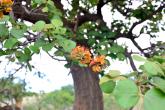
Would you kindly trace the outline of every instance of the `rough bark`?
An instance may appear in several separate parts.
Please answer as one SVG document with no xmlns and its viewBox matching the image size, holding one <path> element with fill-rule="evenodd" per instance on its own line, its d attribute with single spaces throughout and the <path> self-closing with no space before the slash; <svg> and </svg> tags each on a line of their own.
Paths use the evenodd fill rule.
<svg viewBox="0 0 165 110">
<path fill-rule="evenodd" d="M 75 100 L 73 110 L 103 110 L 103 98 L 101 90 L 99 84 L 99 78 L 97 74 L 92 72 L 90 69 L 91 68 L 84 68 L 77 66 L 73 66 L 72 68 L 71 66 L 71 71 L 74 83 L 75 93 Z"/>
</svg>

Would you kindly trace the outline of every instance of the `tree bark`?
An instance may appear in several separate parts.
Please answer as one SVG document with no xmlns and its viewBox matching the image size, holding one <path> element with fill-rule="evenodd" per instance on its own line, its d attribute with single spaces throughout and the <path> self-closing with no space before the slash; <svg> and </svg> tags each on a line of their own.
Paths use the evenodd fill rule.
<svg viewBox="0 0 165 110">
<path fill-rule="evenodd" d="M 72 68 L 71 66 L 71 71 L 74 83 L 75 95 L 75 101 L 74 103 L 73 110 L 103 110 L 103 99 L 102 92 L 99 85 L 99 78 L 97 73 L 93 73 L 90 68 L 85 68 L 77 66 L 73 66 Z"/>
</svg>

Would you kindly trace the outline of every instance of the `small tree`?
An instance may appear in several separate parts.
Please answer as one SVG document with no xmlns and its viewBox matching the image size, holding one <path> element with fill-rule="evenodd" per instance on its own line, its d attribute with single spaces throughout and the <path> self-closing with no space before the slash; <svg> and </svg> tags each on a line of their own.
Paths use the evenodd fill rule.
<svg viewBox="0 0 165 110">
<path fill-rule="evenodd" d="M 9 56 L 10 59 L 26 64 L 31 71 L 30 61 L 32 57 L 32 55 L 40 53 L 41 48 L 46 52 L 54 59 L 60 61 L 65 61 L 55 57 L 57 56 L 63 56 L 67 62 L 66 67 L 70 68 L 74 80 L 75 98 L 74 110 L 103 110 L 103 106 L 102 93 L 99 84 L 99 73 L 103 75 L 103 69 L 109 65 L 108 61 L 104 58 L 108 57 L 112 59 L 118 59 L 123 61 L 128 59 L 134 72 L 127 75 L 123 75 L 118 71 L 111 70 L 110 73 L 103 77 L 103 82 L 101 85 L 102 90 L 107 93 L 113 93 L 118 103 L 125 108 L 133 108 L 139 100 L 144 94 L 144 106 L 145 110 L 163 110 L 165 97 L 164 88 L 165 77 L 164 60 L 164 42 L 160 41 L 155 43 L 151 43 L 150 47 L 146 48 L 142 48 L 137 42 L 138 37 L 147 34 L 152 38 L 157 36 L 157 32 L 164 30 L 164 24 L 163 17 L 165 4 L 164 4 L 163 0 L 158 0 L 154 1 L 150 0 L 138 1 L 139 5 L 136 7 L 131 7 L 138 2 L 127 0 L 74 0 L 70 1 L 54 0 L 24 0 L 26 1 L 16 0 L 13 2 L 9 0 L 0 0 L 0 16 L 2 17 L 0 27 L 0 39 L 2 46 L 0 53 L 1 56 Z M 110 7 L 111 13 L 113 15 L 117 13 L 125 19 L 120 21 L 118 18 L 109 19 L 111 25 L 108 27 L 103 18 L 102 10 L 104 6 Z M 120 45 L 115 41 L 121 37 L 129 39 L 137 48 L 139 52 L 128 51 L 126 45 Z M 135 66 L 133 58 L 136 60 L 146 62 L 139 69 Z M 139 29 L 139 33 L 135 34 L 133 31 L 138 25 L 142 25 Z M 11 12 L 10 16 L 2 16 L 8 13 L 10 10 Z M 143 55 L 145 58 L 140 57 L 132 54 L 136 54 Z M 25 21 L 32 23 L 32 26 L 28 26 Z M 71 8 L 64 7 L 66 4 Z M 12 12 L 10 7 L 12 4 Z M 50 55 L 50 51 L 54 53 Z"/>
<path fill-rule="evenodd" d="M 8 107 L 12 109 L 16 108 L 17 109 L 22 109 L 23 106 L 22 105 L 23 97 L 29 93 L 25 92 L 25 84 L 21 82 L 17 83 L 16 84 L 13 80 L 13 78 L 9 77 L 5 78 L 1 78 L 0 81 L 1 84 L 0 89 L 0 102 L 6 105 L 5 107 Z"/>
</svg>

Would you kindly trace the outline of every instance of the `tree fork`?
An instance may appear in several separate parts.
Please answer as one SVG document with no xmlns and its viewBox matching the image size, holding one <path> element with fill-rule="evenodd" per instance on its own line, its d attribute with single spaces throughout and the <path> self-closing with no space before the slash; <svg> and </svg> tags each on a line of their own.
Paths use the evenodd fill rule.
<svg viewBox="0 0 165 110">
<path fill-rule="evenodd" d="M 99 85 L 99 79 L 98 74 L 92 72 L 90 68 L 85 68 L 77 66 L 72 66 L 71 69 L 71 71 L 74 83 L 75 93 L 75 100 L 73 110 L 103 110 L 103 97 L 102 92 Z"/>
</svg>

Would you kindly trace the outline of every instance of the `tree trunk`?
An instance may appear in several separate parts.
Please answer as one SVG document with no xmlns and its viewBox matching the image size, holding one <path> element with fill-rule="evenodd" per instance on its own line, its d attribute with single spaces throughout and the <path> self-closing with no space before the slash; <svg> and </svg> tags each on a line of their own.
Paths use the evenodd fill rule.
<svg viewBox="0 0 165 110">
<path fill-rule="evenodd" d="M 16 98 L 15 101 L 15 107 L 20 110 L 24 109 L 23 108 L 23 104 L 22 106 L 23 99 L 21 98 Z"/>
<path fill-rule="evenodd" d="M 73 110 L 103 110 L 103 98 L 101 90 L 99 84 L 99 79 L 98 74 L 92 72 L 90 68 L 84 68 L 77 66 L 73 66 L 72 68 L 71 66 L 71 71 L 74 83 L 75 95 L 75 100 Z"/>
</svg>

